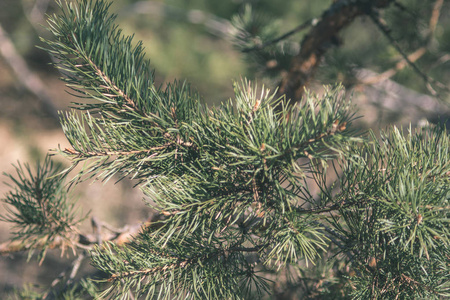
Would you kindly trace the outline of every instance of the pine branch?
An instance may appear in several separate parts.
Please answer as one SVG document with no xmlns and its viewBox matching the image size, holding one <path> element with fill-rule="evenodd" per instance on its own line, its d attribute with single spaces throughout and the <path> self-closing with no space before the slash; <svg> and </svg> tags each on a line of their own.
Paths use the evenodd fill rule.
<svg viewBox="0 0 450 300">
<path fill-rule="evenodd" d="M 448 294 L 450 232 L 448 228 L 448 205 L 450 164 L 448 132 L 443 128 L 426 128 L 416 134 L 405 134 L 393 128 L 378 141 L 371 135 L 367 143 L 355 137 L 350 127 L 354 116 L 339 87 L 328 88 L 322 96 L 306 94 L 305 100 L 291 106 L 265 88 L 259 89 L 246 80 L 236 83 L 234 98 L 216 107 L 208 108 L 199 104 L 200 98 L 185 84 L 176 82 L 163 89 L 154 86 L 153 74 L 144 58 L 141 44 L 132 47 L 132 38 L 123 36 L 108 13 L 108 6 L 103 0 L 79 0 L 73 5 L 59 3 L 63 10 L 62 15 L 51 17 L 50 26 L 57 41 L 47 41 L 49 51 L 59 58 L 69 87 L 86 102 L 76 104 L 82 113 L 71 112 L 62 117 L 62 126 L 71 146 L 60 152 L 72 159 L 73 165 L 87 162 L 75 179 L 89 177 L 107 180 L 116 174 L 133 177 L 149 198 L 150 205 L 159 211 L 158 220 L 143 225 L 104 233 L 107 226 L 95 218 L 91 219 L 94 235 L 80 234 L 73 225 L 64 197 L 58 197 L 58 182 L 50 180 L 41 189 L 41 176 L 34 176 L 28 171 L 33 180 L 27 180 L 19 170 L 19 180 L 10 176 L 18 187 L 6 200 L 21 213 L 9 212 L 7 219 L 25 228 L 18 236 L 32 238 L 4 251 L 38 247 L 60 247 L 64 240 L 74 248 L 91 250 L 92 265 L 108 275 L 104 281 L 110 285 L 99 298 L 220 299 L 247 299 L 255 295 L 260 298 L 269 291 L 268 279 L 257 274 L 280 274 L 281 267 L 288 270 L 291 266 L 304 275 L 310 262 L 323 264 L 317 271 L 323 272 L 326 258 L 332 257 L 359 275 L 348 279 L 351 288 L 337 288 L 358 299 L 422 297 Z M 309 33 L 317 34 L 334 24 L 335 29 L 322 36 L 306 36 L 301 51 L 307 51 L 309 63 L 323 54 L 336 33 L 358 16 L 389 5 L 392 1 L 336 1 Z M 326 170 L 331 164 L 337 176 L 331 185 L 327 185 Z M 316 184 L 320 192 L 313 196 L 309 184 Z M 50 239 L 45 239 L 55 228 L 62 229 Z M 308 66 L 312 72 L 317 65 L 315 61 Z M 333 267 L 336 275 L 342 267 Z M 71 274 L 77 270 L 76 262 Z"/>
<path fill-rule="evenodd" d="M 117 87 L 117 85 L 112 82 L 111 78 L 110 78 L 88 57 L 84 57 L 89 63 L 90 67 L 92 67 L 99 78 L 103 80 L 107 85 L 99 87 L 106 89 L 108 91 L 112 91 L 118 95 L 103 93 L 106 98 L 114 98 L 118 96 L 123 98 L 126 103 L 124 107 L 135 112 L 143 114 L 138 108 L 128 95 L 126 95 L 124 91 Z M 81 58 L 84 55 L 78 51 L 76 51 Z M 77 65 L 74 67 L 83 67 L 83 65 Z"/>
<path fill-rule="evenodd" d="M 159 247 L 153 242 L 158 240 L 160 235 L 157 231 L 144 232 L 131 244 L 129 249 L 119 249 L 113 245 L 109 245 L 108 251 L 97 251 L 93 257 L 95 266 L 110 274 L 109 281 L 117 288 L 109 293 L 113 296 L 121 295 L 140 282 L 141 289 L 136 289 L 136 294 L 150 297 L 159 293 L 160 297 L 167 298 L 171 297 L 180 298 L 211 297 L 220 295 L 229 297 L 240 290 L 240 281 L 254 274 L 250 265 L 239 262 L 242 258 L 240 252 L 257 251 L 255 249 L 230 245 L 226 246 L 221 238 L 212 237 L 210 242 L 199 239 L 198 233 L 194 233 L 193 237 L 183 240 L 174 238 L 163 247 Z M 192 285 L 189 281 L 201 279 L 196 285 Z M 217 290 L 213 287 L 220 282 L 222 289 Z M 214 277 L 217 272 L 223 276 L 218 280 Z M 174 289 L 164 289 L 168 282 Z M 134 255 L 140 252 L 144 255 Z M 142 253 L 141 249 L 148 249 Z"/>
<path fill-rule="evenodd" d="M 63 254 L 68 247 L 75 253 L 77 249 L 84 250 L 92 250 L 94 246 L 99 244 L 99 241 L 111 242 L 119 245 L 123 245 L 128 242 L 144 228 L 156 228 L 160 227 L 159 221 L 162 217 L 157 215 L 142 223 L 127 225 L 120 229 L 115 229 L 103 222 L 98 221 L 96 217 L 92 217 L 93 230 L 98 232 L 96 234 L 80 233 L 74 223 L 69 229 L 69 231 L 62 234 L 59 231 L 52 234 L 45 233 L 45 228 L 40 228 L 36 230 L 26 232 L 17 232 L 13 240 L 1 243 L 0 246 L 0 255 L 8 255 L 16 252 L 29 251 L 31 253 L 36 250 L 41 250 L 43 255 L 47 249 L 61 249 Z M 9 222 L 15 222 L 15 219 L 11 216 L 2 215 L 1 218 Z M 53 174 L 58 173 L 59 169 L 50 169 L 46 170 L 51 172 Z M 53 214 L 54 206 L 47 208 L 49 214 Z M 107 228 L 111 232 L 105 232 L 100 229 Z M 12 211 L 8 205 L 6 211 Z M 46 171 L 42 174 L 48 177 Z M 2 200 L 6 203 L 7 198 Z M 44 258 L 42 255 L 41 263 Z M 65 182 L 61 181 L 62 185 Z"/>
<path fill-rule="evenodd" d="M 64 178 L 57 176 L 61 169 L 54 165 L 49 156 L 47 156 L 42 164 L 38 162 L 37 167 L 34 173 L 28 164 L 14 166 L 16 170 L 16 176 L 4 173 L 14 184 L 14 191 L 9 192 L 1 201 L 7 205 L 4 213 L 0 214 L 0 220 L 13 224 L 15 230 L 13 232 L 13 240 L 17 240 L 21 242 L 11 246 L 7 246 L 5 250 L 14 249 L 24 247 L 31 249 L 35 247 L 43 247 L 40 254 L 41 262 L 43 261 L 47 249 L 56 241 L 60 244 L 63 250 L 68 246 L 72 248 L 71 237 L 76 231 L 76 225 L 81 221 L 75 217 L 75 206 L 73 202 L 68 199 L 67 194 L 64 188 Z"/>
</svg>

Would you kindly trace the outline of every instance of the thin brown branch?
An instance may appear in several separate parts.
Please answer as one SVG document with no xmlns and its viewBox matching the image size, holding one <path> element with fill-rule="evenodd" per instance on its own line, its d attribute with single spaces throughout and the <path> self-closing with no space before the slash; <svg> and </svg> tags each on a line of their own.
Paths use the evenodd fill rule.
<svg viewBox="0 0 450 300">
<path fill-rule="evenodd" d="M 91 66 L 95 71 L 97 75 L 103 79 L 105 83 L 109 85 L 110 86 L 105 86 L 106 89 L 111 89 L 115 92 L 126 101 L 127 105 L 124 106 L 133 110 L 133 111 L 140 112 L 140 111 L 136 105 L 131 99 L 124 91 L 117 87 L 117 86 L 90 58 L 86 56 L 85 59 L 88 60 L 88 61 Z"/>
<path fill-rule="evenodd" d="M 66 238 L 68 237 L 59 236 L 54 239 L 53 242 L 48 245 L 47 237 L 41 238 L 32 242 L 19 240 L 8 241 L 0 244 L 0 255 L 8 255 L 17 252 L 26 251 L 32 249 L 40 249 L 47 246 L 51 249 L 56 248 L 65 249 L 69 243 L 71 247 L 76 244 L 77 239 L 77 235 L 74 234 L 72 237 Z"/>
<path fill-rule="evenodd" d="M 98 244 L 98 237 L 94 234 L 82 234 L 74 232 L 69 236 L 62 236 L 56 237 L 52 243 L 48 246 L 46 237 L 32 243 L 25 241 L 18 240 L 12 241 L 8 241 L 0 244 L 0 255 L 7 255 L 18 252 L 31 250 L 32 249 L 40 249 L 46 246 L 51 249 L 65 249 L 67 246 L 79 248 L 85 250 L 90 250 L 93 246 Z M 113 233 L 101 232 L 101 240 L 112 242 L 118 245 L 122 245 L 130 241 L 132 237 L 137 235 L 143 227 L 157 226 L 158 215 L 143 223 L 139 223 L 132 225 L 126 226 L 121 233 Z"/>
<path fill-rule="evenodd" d="M 440 66 L 450 61 L 450 54 L 444 54 L 432 64 L 428 67 L 428 69 L 432 69 L 438 66 Z"/>
<path fill-rule="evenodd" d="M 148 276 L 156 272 L 163 272 L 177 268 L 183 268 L 190 262 L 187 260 L 183 260 L 185 261 L 178 262 L 171 264 L 167 264 L 163 266 L 160 266 L 152 268 L 141 270 L 132 271 L 119 273 L 115 274 L 112 274 L 108 280 L 108 282 L 112 282 L 118 280 L 128 277 L 137 276 L 135 275 L 142 276 Z"/>
<path fill-rule="evenodd" d="M 152 147 L 148 149 L 144 150 L 121 151 L 98 151 L 81 152 L 76 150 L 72 148 L 65 148 L 64 151 L 65 153 L 73 155 L 79 155 L 100 156 L 109 156 L 124 155 L 143 154 L 143 153 L 147 154 L 153 151 L 161 150 L 165 149 L 171 145 L 173 143 L 166 143 L 166 144 L 162 146 Z"/>
<path fill-rule="evenodd" d="M 374 23 L 380 30 L 399 53 L 411 68 L 424 80 L 429 91 L 433 96 L 438 94 L 431 85 L 433 84 L 442 89 L 450 93 L 450 89 L 447 86 L 440 82 L 432 78 L 423 72 L 414 62 L 409 59 L 407 54 L 404 52 L 399 44 L 393 37 L 390 33 L 390 30 L 385 23 L 384 20 L 377 16 L 373 13 L 369 14 L 369 16 Z"/>
<path fill-rule="evenodd" d="M 266 47 L 277 43 L 289 37 L 294 34 L 303 30 L 311 26 L 312 26 L 316 25 L 319 21 L 319 19 L 315 18 L 314 19 L 310 19 L 299 25 L 293 29 L 280 36 L 279 37 L 260 45 L 255 46 L 250 48 L 243 49 L 242 52 L 245 53 L 251 52 L 256 50 L 260 50 Z"/>
<path fill-rule="evenodd" d="M 257 252 L 264 248 L 264 247 L 262 244 L 261 246 L 253 247 L 233 247 L 229 249 L 229 251 L 238 252 Z"/>
<path fill-rule="evenodd" d="M 68 271 L 70 271 L 70 273 L 64 285 L 61 290 L 66 290 L 73 282 L 76 275 L 77 274 L 83 260 L 84 260 L 85 256 L 84 254 L 79 254 L 78 256 L 67 269 L 60 273 L 57 278 L 55 278 L 52 282 L 50 286 L 50 289 L 44 294 L 42 298 L 43 300 L 47 300 L 54 299 L 54 297 L 52 293 L 51 293 L 56 286 L 65 278 Z"/>
<path fill-rule="evenodd" d="M 429 41 L 433 37 L 439 18 L 443 4 L 444 0 L 436 0 L 435 4 L 434 4 L 432 13 L 430 18 L 429 25 Z"/>
<path fill-rule="evenodd" d="M 177 146 L 192 147 L 193 143 L 184 141 L 179 137 L 176 142 L 168 142 L 161 146 L 151 147 L 147 149 L 143 150 L 119 151 L 95 151 L 81 152 L 76 150 L 72 148 L 64 148 L 64 152 L 68 154 L 82 156 L 80 155 L 97 156 L 111 156 L 124 155 L 145 154 L 149 154 L 150 152 L 162 150 L 169 148 L 171 146 Z M 153 157 L 158 155 L 158 153 L 154 153 L 149 156 Z"/>
<path fill-rule="evenodd" d="M 138 108 L 133 100 L 121 89 L 102 71 L 96 63 L 91 60 L 91 58 L 84 54 L 79 51 L 75 45 L 74 50 L 79 56 L 84 58 L 89 64 L 89 65 L 95 72 L 103 81 L 107 85 L 100 85 L 101 88 L 115 92 L 117 95 L 125 100 L 126 104 L 123 105 L 123 107 L 129 110 L 136 112 L 142 116 L 149 117 L 149 115 L 142 111 Z M 101 93 L 106 97 L 115 99 L 116 95 L 105 93 Z M 80 64 L 76 66 L 85 66 L 84 64 Z M 154 123 L 157 127 L 161 127 L 158 124 Z M 70 41 L 73 43 L 71 37 L 69 37 Z"/>
<path fill-rule="evenodd" d="M 116 273 L 118 274 L 112 274 L 108 280 L 108 282 L 113 282 L 117 280 L 120 280 L 127 277 L 137 276 L 141 276 L 143 277 L 148 276 L 156 272 L 163 272 L 177 268 L 183 268 L 185 267 L 194 261 L 198 261 L 197 260 L 202 257 L 200 256 L 193 258 L 189 259 L 179 260 L 174 262 L 170 264 L 166 264 L 163 266 L 159 266 L 151 268 L 126 272 Z M 224 250 L 220 250 L 214 255 L 224 254 Z M 169 257 L 176 261 L 176 257 Z M 201 255 L 206 258 L 208 255 L 207 253 L 206 255 Z"/>
<path fill-rule="evenodd" d="M 372 77 L 365 79 L 360 82 L 363 84 L 370 85 L 387 80 L 388 79 L 395 75 L 399 71 L 405 68 L 408 64 L 408 62 L 404 59 L 403 59 L 397 63 L 394 67 L 382 73 Z M 427 50 L 426 47 L 421 47 L 412 53 L 407 56 L 407 57 L 411 62 L 415 62 L 425 54 Z"/>
<path fill-rule="evenodd" d="M 227 257 L 231 252 L 257 252 L 264 248 L 265 244 L 260 246 L 252 247 L 246 247 L 234 246 L 227 249 L 217 249 L 216 253 L 197 256 L 193 258 L 175 261 L 174 263 L 163 265 L 165 266 L 159 266 L 152 268 L 145 269 L 126 272 L 116 273 L 118 274 L 112 274 L 108 280 L 108 282 L 112 282 L 126 278 L 126 277 L 141 276 L 143 277 L 148 276 L 156 272 L 164 272 L 178 268 L 184 268 L 190 264 L 194 263 L 200 259 L 215 257 L 223 256 Z M 176 259 L 176 256 L 171 258 Z"/>
</svg>

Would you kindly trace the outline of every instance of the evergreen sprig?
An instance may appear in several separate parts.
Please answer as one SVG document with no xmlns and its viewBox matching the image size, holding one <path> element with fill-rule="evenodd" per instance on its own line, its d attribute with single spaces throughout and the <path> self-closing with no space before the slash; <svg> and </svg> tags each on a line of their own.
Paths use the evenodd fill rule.
<svg viewBox="0 0 450 300">
<path fill-rule="evenodd" d="M 340 192 L 335 195 L 323 193 L 323 197 L 332 197 L 336 200 L 346 199 L 338 217 L 333 215 L 332 224 L 337 230 L 344 246 L 342 250 L 350 253 L 351 264 L 360 273 L 355 283 L 357 288 L 353 293 L 357 299 L 406 297 L 416 295 L 422 298 L 433 299 L 440 296 L 449 296 L 450 253 L 449 249 L 450 195 L 450 154 L 449 149 L 450 143 L 448 132 L 443 128 L 438 126 L 434 128 L 426 128 L 404 135 L 399 129 L 395 128 L 383 134 L 380 142 L 373 136 L 371 143 L 355 149 L 355 156 L 361 159 L 342 163 L 343 174 L 339 176 Z"/>
<path fill-rule="evenodd" d="M 78 175 L 107 179 L 116 174 L 136 179 L 154 203 L 154 207 L 167 217 L 151 239 L 152 243 L 164 248 L 174 240 L 191 241 L 200 232 L 207 237 L 206 246 L 215 248 L 213 241 L 217 236 L 235 241 L 231 247 L 236 253 L 232 257 L 241 258 L 254 251 L 269 265 L 294 263 L 301 259 L 315 260 L 318 249 L 325 247 L 327 239 L 308 214 L 301 216 L 304 204 L 315 205 L 302 181 L 311 170 L 308 162 L 313 160 L 325 166 L 326 162 L 344 153 L 349 143 L 356 141 L 347 128 L 352 120 L 350 105 L 343 100 L 339 87 L 327 90 L 322 97 L 311 95 L 299 106 L 287 106 L 264 87 L 260 90 L 245 79 L 235 85 L 235 98 L 216 108 L 209 109 L 199 104 L 198 96 L 191 92 L 188 85 L 175 83 L 162 90 L 154 86 L 149 64 L 141 64 L 143 60 L 141 44 L 133 48 L 130 37 L 123 37 L 115 26 L 104 1 L 83 1 L 63 7 L 63 14 L 50 19 L 51 30 L 57 41 L 47 41 L 51 52 L 61 60 L 61 66 L 67 73 L 67 85 L 82 96 L 99 100 L 92 104 L 77 103 L 76 108 L 87 111 L 80 116 L 71 111 L 62 118 L 63 129 L 72 147 L 64 150 L 65 154 L 73 159 L 73 166 L 84 161 L 88 162 Z M 132 275 L 133 280 L 126 287 L 137 287 L 136 280 L 150 268 L 144 265 L 133 265 L 137 270 L 118 269 L 111 276 Z M 208 290 L 196 291 L 197 295 L 209 296 L 215 293 L 235 294 L 234 288 L 227 292 L 222 285 L 208 285 Z M 97 255 L 96 265 L 106 268 L 112 258 L 110 254 Z M 163 274 L 164 260 L 156 260 L 157 265 L 149 269 Z M 147 284 L 146 289 L 153 291 L 161 283 L 155 279 Z M 173 263 L 173 271 L 182 271 L 182 265 Z M 240 267 L 227 276 L 235 280 Z M 283 110 L 275 110 L 276 105 L 285 105 Z M 303 157 L 305 165 L 298 165 Z M 204 265 L 212 264 L 210 259 Z"/>
<path fill-rule="evenodd" d="M 105 295 L 114 297 L 123 296 L 125 300 L 129 289 L 135 290 L 137 296 L 156 297 L 163 299 L 225 299 L 236 298 L 245 299 L 255 292 L 260 295 L 268 291 L 267 280 L 257 275 L 253 264 L 246 261 L 243 252 L 256 252 L 255 249 L 241 247 L 229 244 L 229 238 L 219 237 L 208 237 L 207 232 L 197 231 L 188 237 L 182 240 L 175 237 L 162 247 L 154 242 L 162 237 L 160 233 L 148 231 L 143 233 L 125 248 L 120 248 L 111 243 L 106 246 L 106 251 L 102 249 L 97 249 L 93 256 L 93 262 L 96 267 L 110 275 L 111 289 L 105 291 Z"/>
<path fill-rule="evenodd" d="M 44 257 L 47 249 L 56 239 L 62 239 L 61 245 L 72 246 L 71 241 L 74 231 L 74 227 L 80 220 L 76 217 L 75 202 L 68 200 L 64 179 L 58 174 L 62 171 L 60 167 L 53 164 L 48 155 L 42 163 L 38 162 L 34 174 L 28 163 L 23 166 L 19 163 L 15 165 L 16 175 L 8 174 L 4 173 L 14 184 L 6 183 L 14 190 L 7 193 L 2 200 L 5 204 L 5 212 L 0 215 L 0 220 L 13 224 L 12 239 L 21 241 L 25 249 L 30 249 L 30 256 L 36 247 L 42 249 L 39 255 L 41 262 Z"/>
<path fill-rule="evenodd" d="M 188 123 L 201 112 L 197 94 L 192 93 L 187 84 L 175 82 L 162 89 L 154 85 L 153 74 L 148 61 L 144 59 L 143 48 L 140 42 L 134 47 L 132 43 L 132 37 L 125 37 L 114 23 L 115 16 L 108 13 L 109 4 L 103 1 L 80 1 L 68 4 L 58 1 L 63 13 L 59 16 L 54 16 L 49 19 L 50 31 L 55 35 L 56 41 L 44 40 L 49 50 L 61 62 L 58 66 L 66 75 L 65 80 L 67 84 L 79 97 L 95 99 L 96 103 L 76 103 L 76 108 L 91 112 L 80 117 L 71 112 L 62 117 L 63 128 L 73 148 L 64 150 L 65 154 L 73 158 L 75 164 L 88 158 L 94 158 L 95 163 L 85 168 L 96 175 L 101 165 L 103 178 L 109 178 L 120 170 L 122 176 L 131 175 L 136 178 L 151 176 L 152 171 L 147 168 L 145 174 L 140 174 L 142 167 L 150 161 L 154 162 L 154 170 L 178 168 L 166 158 L 182 155 L 192 147 L 189 137 L 184 131 L 182 123 Z M 111 155 L 115 157 L 114 161 L 108 160 Z M 148 153 L 154 154 L 153 158 Z"/>
<path fill-rule="evenodd" d="M 114 176 L 133 178 L 146 195 L 148 204 L 159 213 L 160 220 L 144 226 L 139 234 L 126 244 L 99 241 L 91 253 L 92 264 L 107 275 L 102 281 L 109 285 L 100 297 L 131 299 L 135 296 L 150 299 L 240 299 L 260 298 L 271 292 L 271 281 L 283 272 L 289 284 L 296 280 L 308 287 L 314 285 L 314 291 L 304 297 L 352 297 L 356 299 L 436 299 L 450 295 L 449 277 L 450 145 L 448 131 L 443 127 L 429 127 L 405 134 L 396 128 L 389 129 L 379 141 L 373 133 L 363 140 L 350 129 L 354 115 L 339 86 L 327 87 L 321 96 L 307 93 L 302 101 L 292 105 L 272 92 L 245 79 L 235 83 L 234 97 L 221 105 L 211 108 L 201 104 L 199 96 L 186 83 L 174 81 L 163 88 L 155 85 L 149 63 L 144 57 L 142 42 L 134 45 L 132 37 L 124 36 L 114 23 L 115 16 L 108 13 L 109 4 L 102 0 L 79 0 L 69 3 L 58 0 L 62 13 L 49 18 L 49 25 L 56 40 L 46 40 L 49 52 L 56 56 L 68 86 L 82 101 L 75 104 L 74 110 L 61 115 L 62 127 L 71 147 L 59 151 L 73 161 L 71 169 L 83 162 L 83 167 L 72 183 L 89 178 L 108 180 Z M 52 240 L 70 233 L 74 224 L 73 207 L 66 199 L 62 181 L 47 158 L 34 176 L 29 167 L 17 167 L 18 178 L 9 176 L 18 187 L 3 200 L 17 209 L 2 218 L 18 225 L 17 238 L 33 242 L 37 236 Z M 249 42 L 248 25 L 257 22 L 248 10 L 235 22 L 242 32 L 238 36 L 243 44 Z M 331 267 L 338 278 L 323 280 Z M 276 34 L 267 28 L 263 35 L 269 38 Z M 312 272 L 310 264 L 317 264 Z"/>
</svg>

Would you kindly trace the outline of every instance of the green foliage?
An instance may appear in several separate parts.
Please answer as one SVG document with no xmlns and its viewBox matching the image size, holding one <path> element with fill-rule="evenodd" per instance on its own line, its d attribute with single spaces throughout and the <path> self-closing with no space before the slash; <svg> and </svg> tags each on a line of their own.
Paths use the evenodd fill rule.
<svg viewBox="0 0 450 300">
<path fill-rule="evenodd" d="M 113 245 L 107 245 L 105 250 L 97 249 L 93 256 L 93 262 L 96 267 L 110 275 L 109 281 L 113 283 L 110 289 L 105 291 L 104 296 L 110 294 L 114 298 L 121 296 L 127 300 L 127 293 L 131 289 L 136 291 L 135 296 L 156 297 L 162 299 L 228 299 L 233 298 L 248 299 L 254 289 L 260 296 L 264 290 L 269 290 L 265 279 L 257 275 L 253 270 L 254 266 L 246 260 L 238 247 L 226 247 L 230 236 L 215 238 L 208 237 L 209 232 L 196 232 L 182 240 L 177 237 L 171 238 L 165 246 L 156 246 L 155 241 L 164 238 L 161 234 L 149 231 L 142 234 L 125 248 L 120 248 Z"/>
<path fill-rule="evenodd" d="M 332 223 L 337 230 L 340 241 L 344 246 L 341 251 L 350 253 L 351 263 L 358 275 L 354 281 L 356 288 L 353 294 L 356 299 L 391 298 L 407 299 L 414 295 L 422 298 L 433 299 L 440 295 L 449 295 L 449 257 L 450 192 L 449 188 L 450 160 L 448 132 L 441 127 L 423 129 L 405 136 L 395 127 L 383 136 L 379 143 L 374 136 L 371 143 L 354 149 L 357 160 L 341 163 L 343 173 L 335 184 L 340 187 L 340 192 L 332 196 L 328 190 L 322 197 L 345 200 L 339 216 L 334 216 Z"/>
<path fill-rule="evenodd" d="M 274 280 L 283 276 L 287 288 L 301 282 L 306 288 L 303 297 L 343 299 L 433 299 L 450 295 L 449 276 L 450 165 L 449 136 L 445 127 L 429 127 L 406 134 L 395 128 L 388 129 L 379 142 L 373 134 L 361 139 L 351 127 L 354 118 L 353 107 L 345 100 L 341 86 L 327 87 L 323 95 L 307 94 L 300 103 L 292 105 L 265 88 L 244 79 L 234 84 L 234 98 L 213 108 L 201 104 L 199 96 L 186 83 L 174 81 L 163 88 L 155 85 L 153 71 L 144 56 L 142 44 L 122 34 L 103 0 L 79 0 L 69 3 L 58 1 L 63 12 L 48 19 L 55 40 L 45 40 L 49 51 L 57 58 L 67 84 L 78 98 L 92 100 L 76 103 L 73 111 L 61 115 L 62 128 L 71 146 L 59 151 L 73 162 L 66 173 L 79 164 L 84 164 L 71 183 L 87 179 L 132 178 L 147 196 L 147 203 L 159 213 L 160 220 L 143 226 L 141 232 L 126 244 L 99 241 L 90 253 L 92 264 L 105 275 L 99 280 L 108 286 L 100 297 L 115 299 L 132 299 L 136 296 L 151 299 L 238 299 L 261 298 L 274 291 Z M 47 158 L 35 177 L 26 166 L 30 179 L 26 179 L 21 166 L 17 168 L 19 179 L 9 176 L 18 187 L 3 201 L 19 210 L 3 218 L 20 226 L 16 237 L 32 243 L 35 236 L 45 236 L 49 242 L 71 232 L 74 225 L 73 206 L 66 200 L 62 181 Z M 241 30 L 237 37 L 247 47 L 249 28 L 264 25 L 247 11 L 234 22 Z M 269 41 L 276 34 L 268 28 L 262 31 Z M 274 45 L 262 62 L 281 49 Z M 329 180 L 330 169 L 335 173 Z"/>
<path fill-rule="evenodd" d="M 42 292 L 37 290 L 36 286 L 28 285 L 24 286 L 22 289 L 14 291 L 11 296 L 6 299 L 11 300 L 31 300 L 50 299 L 73 300 L 79 300 L 86 299 L 87 296 L 91 297 L 88 299 L 98 299 L 99 295 L 97 288 L 91 280 L 82 279 L 79 283 L 69 286 L 65 286 L 65 284 L 60 282 L 56 287 L 54 285 L 51 290 Z"/>
<path fill-rule="evenodd" d="M 67 194 L 63 178 L 59 174 L 62 168 L 54 166 L 48 155 L 42 164 L 38 163 L 34 174 L 30 167 L 27 163 L 23 166 L 19 163 L 15 168 L 17 174 L 14 176 L 10 174 L 4 174 L 12 181 L 14 185 L 8 185 L 14 190 L 7 193 L 1 201 L 6 204 L 5 212 L 0 215 L 0 220 L 14 224 L 11 232 L 14 240 L 21 240 L 30 250 L 30 257 L 33 252 L 35 247 L 39 247 L 43 248 L 39 255 L 40 259 L 42 260 L 48 247 L 58 239 L 65 239 L 70 243 L 70 235 L 73 231 L 73 227 L 80 221 L 76 219 L 75 212 L 75 204 L 67 199 Z"/>
</svg>

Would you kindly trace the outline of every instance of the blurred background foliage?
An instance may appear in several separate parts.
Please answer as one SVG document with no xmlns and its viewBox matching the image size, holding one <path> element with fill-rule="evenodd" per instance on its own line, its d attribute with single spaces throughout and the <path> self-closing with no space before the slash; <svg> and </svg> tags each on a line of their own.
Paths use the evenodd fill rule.
<svg viewBox="0 0 450 300">
<path fill-rule="evenodd" d="M 233 0 L 227 1 L 187 0 L 155 1 L 115 0 L 111 9 L 118 14 L 118 23 L 126 34 L 135 34 L 137 40 L 143 41 L 160 83 L 175 79 L 188 80 L 209 103 L 216 103 L 230 97 L 232 92 L 231 81 L 242 76 L 255 77 L 239 52 L 235 50 L 227 35 L 231 28 L 230 19 L 244 9 L 245 4 L 251 4 L 256 14 L 260 14 L 283 33 L 311 18 L 320 16 L 331 4 L 331 0 L 301 1 L 285 1 L 281 4 L 275 1 L 263 0 Z M 383 11 L 383 16 L 396 39 L 407 55 L 427 44 L 427 51 L 416 63 L 433 78 L 441 79 L 450 78 L 450 25 L 449 2 L 445 0 L 433 35 L 429 41 L 430 20 L 435 0 L 403 0 Z M 315 79 L 318 84 L 332 84 L 338 81 L 348 84 L 354 83 L 353 72 L 361 67 L 380 73 L 392 67 L 401 59 L 400 55 L 370 20 L 366 16 L 358 19 L 342 31 L 336 46 L 328 52 Z M 11 38 L 20 54 L 24 56 L 34 70 L 54 72 L 47 64 L 51 61 L 46 53 L 34 46 L 41 45 L 38 36 L 46 36 L 45 25 L 42 13 L 54 13 L 56 8 L 54 1 L 46 0 L 1 0 L 0 5 L 0 22 Z M 395 74 L 393 78 L 396 82 L 422 93 L 428 93 L 423 80 L 410 68 L 405 68 Z M 300 42 L 307 29 L 290 37 L 293 42 Z M 36 3 L 41 3 L 40 8 L 36 8 Z M 9 71 L 5 69 L 1 73 Z"/>
<path fill-rule="evenodd" d="M 217 104 L 233 95 L 232 81 L 244 76 L 253 79 L 259 78 L 260 74 L 232 44 L 230 34 L 232 27 L 230 20 L 236 15 L 243 12 L 246 5 L 251 4 L 253 11 L 281 33 L 287 32 L 309 19 L 319 17 L 332 4 L 332 0 L 299 1 L 243 0 L 214 1 L 210 0 L 177 0 L 159 1 L 115 0 L 111 9 L 118 14 L 117 22 L 126 34 L 135 34 L 135 41 L 142 40 L 152 65 L 156 70 L 156 79 L 159 85 L 176 79 L 189 81 L 208 104 Z M 421 77 L 409 67 L 394 71 L 390 79 L 401 88 L 381 94 L 370 92 L 368 84 L 361 84 L 358 74 L 364 69 L 374 76 L 396 67 L 402 58 L 398 52 L 367 16 L 357 19 L 341 32 L 335 45 L 328 50 L 309 88 L 321 91 L 320 85 L 342 82 L 350 93 L 365 95 L 354 100 L 365 118 L 376 120 L 365 125 L 383 127 L 392 122 L 405 125 L 411 122 L 416 125 L 421 118 L 435 119 L 448 117 L 448 94 L 439 94 L 440 100 L 431 95 Z M 17 160 L 32 161 L 44 157 L 49 148 L 64 147 L 65 139 L 56 118 L 43 109 L 36 96 L 24 86 L 22 77 L 14 72 L 6 57 L 0 56 L 0 171 L 11 172 L 11 163 Z M 407 55 L 423 47 L 427 48 L 416 62 L 417 66 L 430 76 L 448 85 L 450 81 L 450 1 L 443 1 L 436 25 L 430 24 L 437 0 L 401 0 L 381 12 L 392 34 Z M 45 27 L 45 14 L 57 13 L 57 7 L 53 0 L 0 0 L 0 24 L 13 43 L 18 54 L 23 57 L 30 70 L 42 81 L 54 108 L 65 111 L 74 99 L 64 91 L 64 85 L 57 79 L 61 76 L 50 64 L 53 59 L 35 45 L 41 45 L 39 36 L 48 37 Z M 88 186 L 78 193 L 86 211 L 92 210 L 95 215 L 118 226 L 146 218 L 149 212 L 142 208 L 141 195 L 136 193 L 130 183 L 122 182 L 117 186 Z M 17 253 L 15 260 L 3 256 L 0 261 L 0 298 L 25 282 L 48 283 L 59 274 L 54 265 L 70 263 L 65 259 L 51 258 L 42 268 L 24 263 L 25 254 L 21 262 L 17 262 Z M 406 98 L 405 102 L 395 104 L 380 104 L 381 98 L 393 93 L 392 99 Z M 288 37 L 291 42 L 299 43 L 309 30 L 305 30 Z M 5 224 L 0 224 L 0 243 L 8 239 L 8 229 Z M 277 87 L 279 76 L 269 79 L 257 79 L 273 87 Z M 431 101 L 432 111 L 426 111 L 419 102 Z M 380 119 L 380 110 L 394 118 Z M 0 194 L 4 194 L 8 187 L 0 182 Z M 110 209 L 104 210 L 104 200 L 108 200 Z M 409 101 L 414 97 L 418 99 L 415 103 Z M 414 106 L 413 114 L 408 106 Z"/>
</svg>

